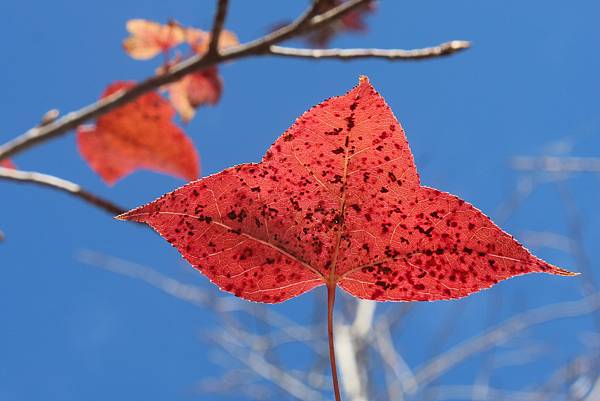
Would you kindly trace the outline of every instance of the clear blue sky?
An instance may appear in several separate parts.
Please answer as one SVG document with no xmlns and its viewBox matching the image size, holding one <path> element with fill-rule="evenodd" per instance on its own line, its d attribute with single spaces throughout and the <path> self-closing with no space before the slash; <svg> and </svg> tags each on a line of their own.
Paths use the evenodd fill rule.
<svg viewBox="0 0 600 401">
<path fill-rule="evenodd" d="M 424 183 L 457 194 L 495 218 L 516 187 L 519 176 L 508 167 L 511 156 L 541 154 L 558 142 L 568 144 L 568 155 L 600 156 L 599 128 L 600 61 L 598 19 L 600 4 L 594 1 L 383 1 L 369 20 L 368 34 L 339 36 L 333 46 L 419 48 L 452 39 L 473 40 L 473 49 L 454 57 L 416 63 L 373 61 L 337 62 L 263 58 L 247 59 L 221 67 L 226 89 L 219 106 L 203 109 L 186 129 L 200 152 L 204 176 L 235 164 L 259 160 L 268 146 L 306 109 L 328 97 L 342 93 L 356 84 L 359 74 L 367 74 L 404 125 Z M 44 189 L 0 182 L 0 227 L 8 238 L 0 246 L 0 400 L 7 400 L 187 400 L 199 379 L 220 373 L 221 367 L 211 362 L 211 344 L 199 340 L 199 334 L 213 325 L 213 317 L 139 282 L 83 265 L 74 256 L 82 249 L 93 250 L 154 267 L 163 273 L 203 286 L 211 296 L 226 296 L 186 268 L 177 253 L 152 232 L 119 222 L 71 197 Z M 110 81 L 143 78 L 154 72 L 155 62 L 132 61 L 120 49 L 127 19 L 144 18 L 165 21 L 171 17 L 190 25 L 208 29 L 213 13 L 213 1 L 106 0 L 101 2 L 63 0 L 27 2 L 0 1 L 0 55 L 1 142 L 5 141 L 33 126 L 48 109 L 74 110 L 95 100 Z M 18 167 L 45 172 L 73 180 L 126 206 L 136 206 L 183 184 L 180 180 L 148 172 L 136 173 L 109 189 L 78 156 L 72 133 L 14 158 Z M 534 274 L 510 281 L 467 299 L 459 330 L 450 341 L 455 342 L 485 327 L 489 296 L 502 300 L 495 317 L 506 317 L 527 307 L 580 298 L 580 281 Z M 548 231 L 568 235 L 567 215 L 555 183 L 542 184 L 501 226 L 518 237 L 528 231 Z M 291 19 L 303 9 L 305 1 L 232 1 L 226 28 L 236 31 L 243 42 L 255 38 L 281 20 Z M 563 181 L 583 219 L 584 244 L 594 270 L 598 267 L 597 248 L 600 237 L 599 190 L 597 177 L 582 175 Z M 432 334 L 441 315 L 451 310 L 453 303 L 418 304 L 397 343 L 413 366 L 423 359 L 423 340 Z M 535 335 L 554 351 L 544 366 L 564 360 L 579 348 L 577 333 L 590 327 L 589 319 L 577 319 L 546 326 Z M 301 319 L 314 300 L 312 294 L 275 306 L 276 310 Z M 566 253 L 538 246 L 533 252 L 557 265 L 576 269 L 576 260 Z M 544 371 L 542 364 L 500 371 L 497 384 L 525 381 L 518 372 Z M 445 378 L 446 383 L 471 383 L 479 365 L 471 363 Z"/>
</svg>

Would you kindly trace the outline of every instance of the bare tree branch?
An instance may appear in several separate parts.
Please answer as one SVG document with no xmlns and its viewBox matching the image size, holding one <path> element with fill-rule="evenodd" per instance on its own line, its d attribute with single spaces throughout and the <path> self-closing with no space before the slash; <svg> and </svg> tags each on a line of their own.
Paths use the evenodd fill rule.
<svg viewBox="0 0 600 401">
<path fill-rule="evenodd" d="M 218 47 L 219 42 L 221 34 L 224 24 L 227 13 L 228 7 L 228 0 L 218 0 L 217 7 L 217 11 L 216 11 L 212 29 L 211 40 L 209 44 L 208 53 L 210 55 L 215 54 L 219 52 Z"/>
<path fill-rule="evenodd" d="M 278 46 L 271 46 L 269 49 L 269 54 L 277 56 L 316 59 L 331 59 L 346 60 L 346 61 L 363 58 L 377 58 L 391 60 L 405 60 L 409 61 L 420 60 L 444 56 L 448 56 L 466 49 L 470 48 L 470 42 L 455 40 L 437 46 L 411 50 L 366 48 L 362 49 L 312 49 L 294 48 Z"/>
<path fill-rule="evenodd" d="M 251 56 L 268 55 L 268 49 L 272 45 L 299 35 L 319 28 L 340 18 L 370 0 L 349 0 L 320 15 L 308 18 L 312 13 L 314 5 L 310 7 L 308 11 L 295 21 L 277 30 L 251 42 L 228 48 L 216 53 L 193 56 L 173 66 L 165 73 L 151 77 L 128 89 L 119 91 L 79 110 L 69 113 L 63 117 L 45 125 L 32 128 L 23 134 L 0 147 L 0 160 L 4 159 L 17 153 L 46 141 L 64 134 L 82 124 L 106 113 L 113 109 L 137 98 L 145 93 L 164 85 L 178 80 L 187 74 L 197 70 L 202 69 L 224 62 Z"/>
<path fill-rule="evenodd" d="M 18 170 L 0 167 L 0 179 L 8 180 L 17 182 L 34 184 L 43 186 L 68 193 L 75 196 L 96 207 L 109 213 L 114 216 L 125 212 L 126 210 L 110 201 L 105 199 L 86 190 L 77 184 L 57 177 L 36 172 Z"/>
</svg>

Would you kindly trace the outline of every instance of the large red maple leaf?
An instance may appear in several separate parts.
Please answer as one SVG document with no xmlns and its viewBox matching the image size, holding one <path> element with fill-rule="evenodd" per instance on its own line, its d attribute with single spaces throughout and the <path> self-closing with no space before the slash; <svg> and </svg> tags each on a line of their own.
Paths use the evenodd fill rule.
<svg viewBox="0 0 600 401">
<path fill-rule="evenodd" d="M 333 289 L 337 285 L 356 297 L 381 301 L 419 301 L 460 298 L 514 276 L 534 272 L 573 275 L 534 256 L 475 207 L 453 195 L 421 185 L 404 131 L 383 99 L 363 76 L 358 86 L 343 96 L 331 98 L 308 111 L 270 147 L 261 163 L 240 165 L 192 183 L 118 217 L 149 224 L 179 250 L 188 261 L 222 289 L 249 300 L 270 303 L 285 301 L 320 285 Z"/>
</svg>

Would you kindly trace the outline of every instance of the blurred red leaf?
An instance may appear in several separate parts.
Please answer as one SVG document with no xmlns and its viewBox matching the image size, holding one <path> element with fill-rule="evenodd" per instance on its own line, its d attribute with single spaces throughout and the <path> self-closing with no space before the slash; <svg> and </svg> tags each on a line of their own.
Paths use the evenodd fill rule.
<svg viewBox="0 0 600 401">
<path fill-rule="evenodd" d="M 16 169 L 16 167 L 13 162 L 9 159 L 2 159 L 4 160 L 0 160 L 0 167 L 15 169 Z"/>
<path fill-rule="evenodd" d="M 384 100 L 364 77 L 359 85 L 343 96 L 331 98 L 308 111 L 270 147 L 261 163 L 240 165 L 192 183 L 119 217 L 149 224 L 182 253 L 187 260 L 223 290 L 252 301 L 272 303 L 284 301 L 320 285 L 338 285 L 356 297 L 384 301 L 415 301 L 460 298 L 510 277 L 532 272 L 543 272 L 562 275 L 574 274 L 538 259 L 473 206 L 455 196 L 421 185 L 404 132 Z"/>
<path fill-rule="evenodd" d="M 199 172 L 199 159 L 193 144 L 183 131 L 171 121 L 175 113 L 171 105 L 156 92 L 150 92 L 141 96 L 134 101 L 113 110 L 97 119 L 96 126 L 83 126 L 78 128 L 77 137 L 79 151 L 92 168 L 109 184 L 113 184 L 122 177 L 142 168 L 169 174 L 189 180 L 197 179 Z M 134 82 L 117 82 L 110 85 L 101 97 L 106 97 L 119 90 L 133 86 Z"/>
<path fill-rule="evenodd" d="M 363 32 L 367 30 L 367 26 L 364 21 L 365 16 L 375 10 L 376 6 L 375 1 L 371 1 L 356 9 L 346 14 L 341 18 L 319 29 L 304 35 L 309 44 L 314 47 L 321 48 L 327 47 L 333 38 L 337 35 L 344 32 Z M 326 0 L 321 2 L 316 10 L 317 14 L 322 14 L 345 2 L 347 0 Z M 285 22 L 276 25 L 274 28 L 279 29 L 290 22 Z"/>
<path fill-rule="evenodd" d="M 181 117 L 184 122 L 189 122 L 194 116 L 197 109 L 204 105 L 215 105 L 220 99 L 223 86 L 222 80 L 218 73 L 217 67 L 212 67 L 205 70 L 195 72 L 187 75 L 178 81 L 167 86 L 170 101 Z M 207 52 L 211 38 L 211 33 L 194 28 L 186 28 L 186 41 L 195 53 L 202 55 Z M 219 48 L 222 49 L 239 44 L 237 37 L 234 33 L 225 30 L 221 34 L 219 40 Z"/>
<path fill-rule="evenodd" d="M 134 19 L 128 21 L 126 26 L 131 36 L 125 39 L 123 43 L 124 50 L 133 58 L 143 60 L 152 58 L 161 53 L 165 53 L 174 47 L 184 42 L 186 34 L 183 28 L 176 22 L 172 21 L 164 25 L 155 22 L 142 19 Z"/>
<path fill-rule="evenodd" d="M 183 77 L 183 78 L 167 87 L 171 103 L 184 122 L 189 122 L 194 116 L 198 107 L 207 104 L 214 105 L 219 101 L 222 91 L 222 81 L 215 66 L 208 69 L 191 73 Z"/>
<path fill-rule="evenodd" d="M 165 25 L 150 21 L 138 19 L 128 21 L 127 28 L 131 34 L 124 42 L 124 48 L 130 56 L 136 59 L 149 59 L 160 53 L 166 54 L 170 49 L 185 42 L 189 45 L 193 52 L 200 55 L 205 54 L 208 50 L 211 39 L 211 33 L 195 28 L 185 28 L 173 21 Z M 216 67 L 188 74 L 176 82 L 165 87 L 168 92 L 170 101 L 185 123 L 189 122 L 194 117 L 196 109 L 207 104 L 213 105 L 217 103 L 221 96 L 223 84 Z M 222 49 L 240 44 L 234 32 L 223 30 L 219 38 L 219 48 Z M 164 73 L 175 63 L 181 61 L 180 56 L 176 56 L 158 69 L 158 74 Z"/>
</svg>

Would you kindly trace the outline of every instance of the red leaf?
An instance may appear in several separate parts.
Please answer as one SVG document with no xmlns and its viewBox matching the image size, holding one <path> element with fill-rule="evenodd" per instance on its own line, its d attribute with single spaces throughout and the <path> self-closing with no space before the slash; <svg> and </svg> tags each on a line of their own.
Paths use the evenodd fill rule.
<svg viewBox="0 0 600 401">
<path fill-rule="evenodd" d="M 0 167 L 8 168 L 12 169 L 16 169 L 16 167 L 13 162 L 9 159 L 2 159 L 4 160 L 0 160 Z"/>
<path fill-rule="evenodd" d="M 193 144 L 183 131 L 171 121 L 175 113 L 171 105 L 157 93 L 151 92 L 141 96 L 134 101 L 118 108 L 98 118 L 95 126 L 82 126 L 77 129 L 77 139 L 79 151 L 90 165 L 107 183 L 112 185 L 121 178 L 140 168 L 166 173 L 189 180 L 197 179 L 199 172 L 199 159 Z M 110 85 L 101 97 L 109 96 L 119 90 L 133 86 L 133 82 L 117 82 Z"/>
<path fill-rule="evenodd" d="M 421 185 L 404 132 L 383 99 L 364 77 L 359 85 L 344 96 L 332 98 L 309 110 L 273 144 L 260 164 L 244 164 L 192 183 L 118 218 L 148 223 L 177 248 L 188 261 L 221 288 L 249 300 L 270 303 L 284 301 L 320 285 L 334 283 L 355 296 L 366 299 L 405 301 L 459 298 L 488 287 L 506 278 L 531 272 L 544 272 L 562 275 L 574 274 L 536 258 L 477 209 L 455 196 Z"/>
<path fill-rule="evenodd" d="M 127 29 L 132 35 L 125 39 L 123 43 L 124 50 L 133 58 L 143 60 L 150 59 L 161 53 L 167 52 L 172 48 L 182 43 L 186 39 L 186 34 L 183 28 L 177 23 L 173 21 L 165 25 L 142 19 L 135 19 L 127 21 Z"/>
<path fill-rule="evenodd" d="M 208 104 L 214 105 L 219 101 L 222 91 L 222 81 L 215 66 L 206 70 L 190 73 L 178 81 L 168 86 L 169 97 L 172 105 L 177 111 L 185 123 L 189 122 L 194 116 L 197 108 L 203 105 Z"/>
<path fill-rule="evenodd" d="M 189 122 L 194 116 L 197 109 L 204 105 L 214 105 L 220 100 L 223 84 L 216 67 L 212 67 L 205 70 L 199 71 L 186 75 L 178 81 L 167 86 L 170 101 L 181 117 L 184 122 Z M 200 55 L 205 54 L 208 50 L 211 38 L 211 33 L 195 28 L 187 28 L 185 31 L 186 37 L 186 41 L 195 53 Z M 240 44 L 237 37 L 233 32 L 223 30 L 219 38 L 219 48 L 222 49 Z M 165 72 L 164 68 L 159 72 Z"/>
</svg>

